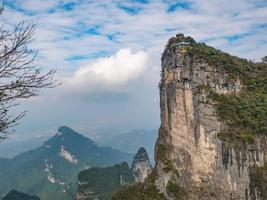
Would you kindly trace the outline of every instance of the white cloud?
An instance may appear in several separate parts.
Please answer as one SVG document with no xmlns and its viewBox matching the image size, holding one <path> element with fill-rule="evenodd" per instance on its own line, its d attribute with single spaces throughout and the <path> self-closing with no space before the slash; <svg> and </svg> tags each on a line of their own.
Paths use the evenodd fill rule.
<svg viewBox="0 0 267 200">
<path fill-rule="evenodd" d="M 266 6 L 256 6 L 264 3 L 264 0 L 238 0 L 234 1 L 228 0 L 223 1 L 189 0 L 193 8 L 186 10 L 180 9 L 176 12 L 171 13 L 167 13 L 169 5 L 159 0 L 151 1 L 146 4 L 142 4 L 135 2 L 130 2 L 126 3 L 118 0 L 113 1 L 109 0 L 93 1 L 50 0 L 46 1 L 37 0 L 33 1 L 27 0 L 23 1 L 19 0 L 13 0 L 18 7 L 27 8 L 31 10 L 36 10 L 36 14 L 32 15 L 27 14 L 8 6 L 6 12 L 2 17 L 5 22 L 13 24 L 21 19 L 32 21 L 38 24 L 37 35 L 37 39 L 34 47 L 38 48 L 41 56 L 40 63 L 59 69 L 59 73 L 71 73 L 83 62 L 66 62 L 66 59 L 74 54 L 79 55 L 84 55 L 89 57 L 103 51 L 110 55 L 122 48 L 129 47 L 135 50 L 140 49 L 144 49 L 148 52 L 152 49 L 157 51 L 158 59 L 169 37 L 178 32 L 182 32 L 193 37 L 198 40 L 203 41 L 212 41 L 212 44 L 218 44 L 214 47 L 220 48 L 236 55 L 258 60 L 261 58 L 255 54 L 251 54 L 250 51 L 266 50 L 265 46 L 256 42 L 244 43 L 241 48 L 227 40 L 221 39 L 233 35 L 250 33 L 254 36 L 258 36 L 257 27 L 267 23 Z M 120 2 L 129 7 L 137 7 L 142 9 L 137 15 L 130 15 L 116 5 Z M 64 3 L 76 3 L 72 10 L 66 10 L 58 5 L 64 5 Z M 90 34 L 90 28 L 97 26 L 97 34 Z M 108 35 L 113 35 L 113 41 L 107 38 Z M 54 12 L 47 12 L 51 7 Z M 262 51 L 260 55 L 265 54 Z"/>
<path fill-rule="evenodd" d="M 229 0 L 219 1 L 197 0 L 187 0 L 192 4 L 190 9 L 179 9 L 175 12 L 167 13 L 169 5 L 161 0 L 152 0 L 144 4 L 132 1 L 110 0 L 89 1 L 85 0 L 33 0 L 13 0 L 8 2 L 16 2 L 16 7 L 7 5 L 6 10 L 1 17 L 1 22 L 11 25 L 21 20 L 32 21 L 38 25 L 35 41 L 33 47 L 39 50 L 39 63 L 41 67 L 56 68 L 59 77 L 65 77 L 63 85 L 40 97 L 41 101 L 30 101 L 24 108 L 29 111 L 21 126 L 24 133 L 52 130 L 56 129 L 59 124 L 69 124 L 79 127 L 82 123 L 88 126 L 109 127 L 115 124 L 131 128 L 138 128 L 153 127 L 159 125 L 159 98 L 157 84 L 160 78 L 160 57 L 166 43 L 169 38 L 179 32 L 189 35 L 198 41 L 205 42 L 215 47 L 232 54 L 254 60 L 260 60 L 267 52 L 267 42 L 266 38 L 267 30 L 267 7 L 266 0 Z M 130 8 L 142 8 L 138 13 L 130 14 L 118 7 L 118 2 Z M 126 47 L 130 48 L 134 53 L 129 52 L 124 56 L 119 56 L 117 52 Z M 76 3 L 69 9 L 64 9 L 64 3 Z M 100 96 L 101 100 L 91 101 L 94 96 Z M 27 8 L 28 13 L 22 11 L 17 7 Z M 148 62 L 141 64 L 149 54 Z M 61 94 L 68 92 L 68 99 Z M 80 95 L 91 95 L 90 98 L 85 97 Z M 83 59 L 71 59 L 76 56 Z M 40 107 L 43 108 L 43 113 L 39 112 Z M 101 91 L 101 96 L 94 93 Z M 69 98 L 70 96 L 77 97 L 77 99 Z M 230 40 L 236 36 L 237 40 Z M 124 94 L 130 98 L 124 98 Z"/>
<path fill-rule="evenodd" d="M 36 1 L 30 0 L 25 0 L 17 2 L 20 7 L 26 10 L 37 11 L 42 11 L 46 10 L 50 8 L 52 8 L 58 4 L 58 1 L 56 0 L 47 0 L 42 2 L 38 1 L 34 0 Z"/>
<path fill-rule="evenodd" d="M 91 92 L 103 90 L 108 91 L 113 90 L 117 90 L 123 87 L 128 81 L 133 80 L 139 77 L 142 73 L 145 70 L 148 58 L 148 54 L 143 51 L 140 51 L 136 53 L 132 53 L 130 49 L 120 49 L 116 54 L 109 57 L 101 58 L 92 63 L 87 64 L 83 67 L 78 68 L 72 77 L 63 79 L 63 87 L 65 91 L 72 91 L 70 92 L 79 91 L 86 92 L 87 94 Z"/>
</svg>

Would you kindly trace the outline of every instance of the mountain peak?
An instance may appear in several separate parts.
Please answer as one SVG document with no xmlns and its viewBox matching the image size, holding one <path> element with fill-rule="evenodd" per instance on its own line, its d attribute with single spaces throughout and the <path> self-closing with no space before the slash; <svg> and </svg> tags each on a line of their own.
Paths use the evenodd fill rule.
<svg viewBox="0 0 267 200">
<path fill-rule="evenodd" d="M 80 134 L 78 133 L 69 127 L 64 125 L 64 126 L 59 127 L 57 132 L 63 134 Z"/>
<path fill-rule="evenodd" d="M 149 160 L 148 154 L 145 148 L 143 147 L 141 147 L 137 152 L 135 156 L 134 157 L 134 163 L 136 161 L 145 160 Z"/>
<path fill-rule="evenodd" d="M 94 146 L 95 146 L 95 143 L 93 141 L 77 132 L 70 128 L 66 126 L 62 126 L 58 128 L 57 134 L 45 142 L 45 145 L 54 146 L 56 146 L 60 148 L 62 145 L 66 147 L 70 147 L 70 146 L 74 147 L 75 145 L 73 144 L 74 140 L 76 144 L 82 145 L 88 145 L 89 143 Z M 76 150 L 76 147 L 75 148 Z"/>
</svg>

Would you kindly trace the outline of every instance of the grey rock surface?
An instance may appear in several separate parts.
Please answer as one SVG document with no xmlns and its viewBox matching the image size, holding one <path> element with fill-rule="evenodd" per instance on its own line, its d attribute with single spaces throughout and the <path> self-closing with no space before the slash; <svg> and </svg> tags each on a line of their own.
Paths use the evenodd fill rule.
<svg viewBox="0 0 267 200">
<path fill-rule="evenodd" d="M 135 179 L 135 182 L 141 182 L 141 183 L 145 181 L 145 180 L 151 172 L 152 171 L 152 167 L 150 163 L 147 151 L 146 152 L 145 148 L 141 147 L 138 151 L 134 157 L 133 161 L 132 168 L 133 175 Z"/>
<path fill-rule="evenodd" d="M 161 126 L 159 131 L 159 135 L 156 146 L 156 170 L 159 177 L 156 182 L 157 186 L 165 195 L 167 199 L 173 199 L 166 193 L 166 187 L 169 180 L 174 180 L 189 193 L 189 199 L 196 200 L 233 200 L 247 200 L 252 199 L 250 194 L 256 191 L 250 191 L 250 187 L 249 166 L 263 166 L 266 159 L 266 140 L 258 138 L 254 144 L 238 150 L 232 148 L 227 144 L 218 139 L 217 135 L 226 125 L 218 119 L 215 112 L 214 103 L 209 100 L 206 93 L 198 90 L 199 85 L 210 86 L 214 92 L 222 94 L 238 93 L 242 87 L 242 85 L 239 79 L 234 80 L 230 79 L 228 74 L 207 63 L 203 60 L 195 60 L 186 52 L 190 47 L 190 43 L 183 43 L 179 42 L 179 38 L 171 38 L 162 56 L 162 76 L 160 88 Z M 162 154 L 162 148 L 164 148 L 164 158 L 159 158 L 158 154 Z M 167 167 L 173 170 L 166 170 Z M 184 37 L 179 34 L 178 37 Z"/>
</svg>

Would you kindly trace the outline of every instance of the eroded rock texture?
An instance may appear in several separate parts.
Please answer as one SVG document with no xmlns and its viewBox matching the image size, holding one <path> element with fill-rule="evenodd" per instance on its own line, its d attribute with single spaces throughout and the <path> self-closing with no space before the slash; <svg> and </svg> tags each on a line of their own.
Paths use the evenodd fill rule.
<svg viewBox="0 0 267 200">
<path fill-rule="evenodd" d="M 148 155 L 144 147 L 140 148 L 134 157 L 133 161 L 132 168 L 133 175 L 135 179 L 135 182 L 139 182 L 143 183 L 148 176 L 151 172 L 152 171 L 152 167 L 150 163 Z"/>
<path fill-rule="evenodd" d="M 224 129 L 226 125 L 218 120 L 215 112 L 214 103 L 208 97 L 208 93 L 199 89 L 207 86 L 217 93 L 229 94 L 232 93 L 238 93 L 242 87 L 242 84 L 238 78 L 234 79 L 230 78 L 226 72 L 208 64 L 205 60 L 194 59 L 189 52 L 192 45 L 196 41 L 190 40 L 186 40 L 183 35 L 177 35 L 177 37 L 170 39 L 162 56 L 162 79 L 160 85 L 161 126 L 156 146 L 156 172 L 158 173 L 157 186 L 167 199 L 175 199 L 172 195 L 168 194 L 168 190 L 167 186 L 170 181 L 178 185 L 186 191 L 188 199 L 240 200 L 261 199 L 256 187 L 251 187 L 250 169 L 256 166 L 263 167 L 266 159 L 266 139 L 262 137 L 257 139 L 252 145 L 241 145 L 241 147 L 236 148 L 225 142 L 218 139 L 217 134 Z"/>
</svg>

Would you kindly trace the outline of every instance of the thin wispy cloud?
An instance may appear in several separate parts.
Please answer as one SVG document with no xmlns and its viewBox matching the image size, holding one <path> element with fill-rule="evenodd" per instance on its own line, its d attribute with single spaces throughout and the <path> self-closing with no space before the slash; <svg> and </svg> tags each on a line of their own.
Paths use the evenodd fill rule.
<svg viewBox="0 0 267 200">
<path fill-rule="evenodd" d="M 267 9 L 265 1 L 256 0 L 254 1 L 247 0 L 227 1 L 208 1 L 204 0 L 192 1 L 187 1 L 183 0 L 177 1 L 113 1 L 109 0 L 95 1 L 70 0 L 66 1 L 59 0 L 47 1 L 36 0 L 32 1 L 13 0 L 6 2 L 6 12 L 5 21 L 8 23 L 15 23 L 19 19 L 9 16 L 21 16 L 18 18 L 32 21 L 38 23 L 38 36 L 35 45 L 35 47 L 40 49 L 40 54 L 46 61 L 51 59 L 51 63 L 64 70 L 70 65 L 69 59 L 74 53 L 78 57 L 91 59 L 100 56 L 110 55 L 122 48 L 130 48 L 138 50 L 146 49 L 148 52 L 150 48 L 158 46 L 158 51 L 162 51 L 162 47 L 168 38 L 178 32 L 183 32 L 192 36 L 201 41 L 206 41 L 216 45 L 216 40 L 225 41 L 220 43 L 218 48 L 222 48 L 236 54 L 253 59 L 257 59 L 264 54 L 258 51 L 259 56 L 251 56 L 251 44 L 247 44 L 240 53 L 240 48 L 233 44 L 232 36 L 236 36 L 234 40 L 241 42 L 256 35 L 261 36 L 254 43 L 253 49 L 257 50 L 259 46 L 258 41 L 262 41 L 262 37 L 266 32 L 266 17 Z"/>
</svg>

